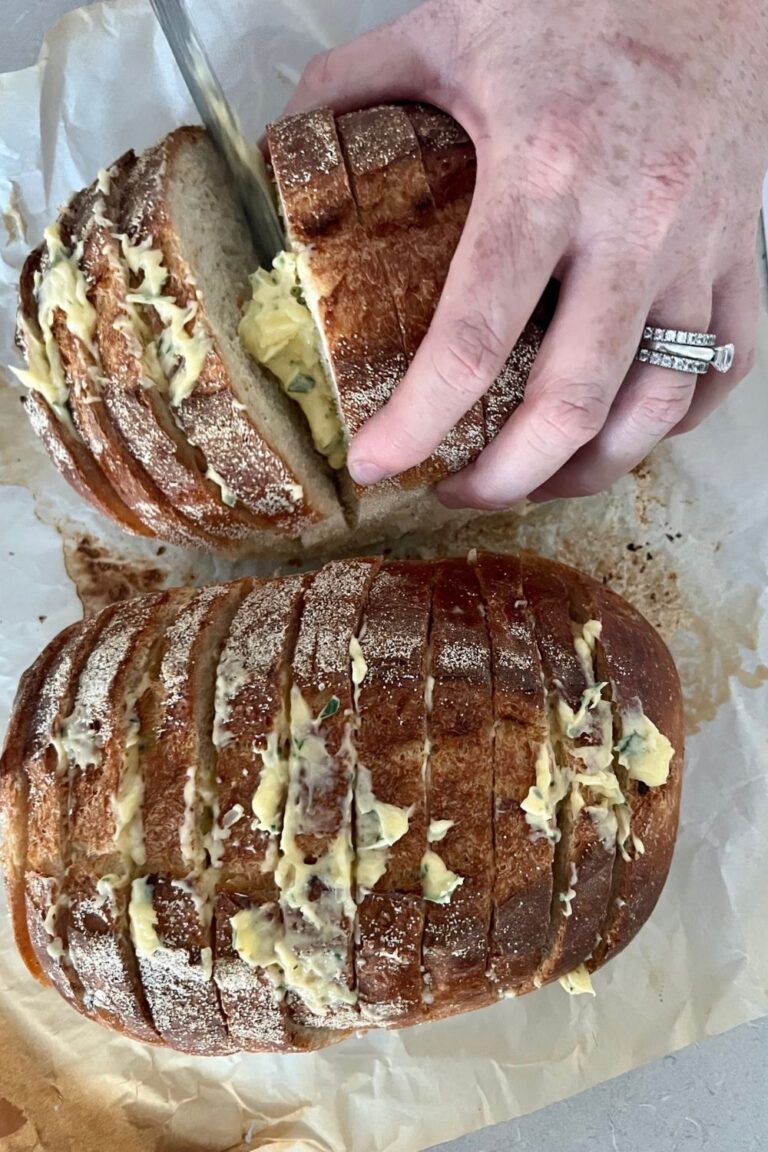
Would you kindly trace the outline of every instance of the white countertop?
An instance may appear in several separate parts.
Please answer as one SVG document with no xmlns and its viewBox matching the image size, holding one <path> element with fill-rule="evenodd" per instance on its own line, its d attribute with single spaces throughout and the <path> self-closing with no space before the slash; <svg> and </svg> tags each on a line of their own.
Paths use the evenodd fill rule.
<svg viewBox="0 0 768 1152">
<path fill-rule="evenodd" d="M 568 1100 L 512 1122 L 483 1130 L 440 1147 L 440 1152 L 670 1152 L 765 1152 L 768 1147 L 768 1018 L 764 1018 L 608 1082 Z M 2 0 L 3 34 L 0 38 L 0 72 L 17 70 L 35 62 L 44 31 L 63 13 L 82 4 L 83 0 Z"/>
</svg>

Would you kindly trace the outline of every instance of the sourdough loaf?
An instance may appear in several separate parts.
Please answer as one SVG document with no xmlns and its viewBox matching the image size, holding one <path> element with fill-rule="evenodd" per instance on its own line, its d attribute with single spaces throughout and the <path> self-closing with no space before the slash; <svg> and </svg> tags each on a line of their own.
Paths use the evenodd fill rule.
<svg viewBox="0 0 768 1152">
<path fill-rule="evenodd" d="M 141 1040 L 199 1054 L 251 1051 L 306 1051 L 341 1039 L 355 1029 L 411 1025 L 494 1002 L 559 978 L 569 992 L 590 990 L 590 972 L 624 948 L 651 913 L 669 868 L 677 824 L 683 749 L 681 690 L 668 650 L 650 625 L 623 600 L 578 572 L 526 554 L 428 562 L 338 561 L 310 574 L 167 592 L 115 605 L 57 637 L 21 681 L 0 769 L 6 884 L 18 946 L 31 972 L 89 1017 Z"/>
<path fill-rule="evenodd" d="M 28 366 L 17 374 L 28 389 L 25 402 L 31 421 L 60 472 L 93 506 L 129 531 L 189 547 L 280 556 L 324 551 L 384 539 L 451 517 L 430 491 L 435 482 L 474 460 L 519 402 L 553 304 L 543 301 L 488 395 L 471 408 L 427 462 L 368 490 L 354 486 L 343 466 L 347 442 L 391 396 L 428 329 L 469 209 L 475 178 L 474 146 L 447 114 L 419 105 L 379 107 L 335 118 L 327 109 L 288 118 L 268 128 L 272 168 L 286 228 L 286 249 L 273 268 L 257 271 L 253 245 L 224 168 L 204 130 L 188 127 L 171 133 L 140 156 L 129 151 L 69 201 L 22 269 L 16 340 Z"/>
</svg>

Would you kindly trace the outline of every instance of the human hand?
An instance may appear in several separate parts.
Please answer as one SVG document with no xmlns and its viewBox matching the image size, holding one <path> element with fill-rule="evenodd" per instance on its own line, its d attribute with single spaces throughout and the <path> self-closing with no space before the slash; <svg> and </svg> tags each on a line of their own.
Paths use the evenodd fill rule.
<svg viewBox="0 0 768 1152">
<path fill-rule="evenodd" d="M 342 111 L 394 99 L 419 99 L 449 111 L 471 135 L 477 150 L 477 183 L 471 210 L 431 327 L 404 379 L 387 405 L 358 433 L 349 451 L 351 475 L 364 484 L 402 471 L 424 460 L 494 380 L 552 274 L 562 282 L 558 306 L 530 377 L 524 402 L 473 465 L 442 483 L 438 491 L 447 504 L 498 509 L 532 492 L 535 497 L 588 494 L 607 487 L 641 461 L 663 437 L 694 428 L 748 371 L 752 364 L 758 303 L 754 248 L 762 178 L 768 154 L 768 5 L 760 0 L 645 0 L 427 0 L 403 17 L 311 60 L 287 111 L 294 112 L 325 104 Z M 632 363 L 647 318 L 661 326 L 713 332 L 736 347 L 735 364 L 725 376 L 696 376 Z"/>
</svg>

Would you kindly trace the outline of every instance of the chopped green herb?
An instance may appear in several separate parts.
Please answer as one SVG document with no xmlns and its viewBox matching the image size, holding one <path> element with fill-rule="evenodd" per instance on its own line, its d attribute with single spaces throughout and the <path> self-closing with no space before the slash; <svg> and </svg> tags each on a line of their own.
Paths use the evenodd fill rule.
<svg viewBox="0 0 768 1152">
<path fill-rule="evenodd" d="M 319 715 L 318 720 L 321 721 L 334 715 L 337 713 L 340 707 L 340 701 L 338 697 L 332 696 L 323 708 Z"/>
<path fill-rule="evenodd" d="M 616 751 L 620 754 L 636 755 L 645 750 L 645 740 L 639 733 L 633 731 L 619 741 L 616 747 Z"/>
<path fill-rule="evenodd" d="M 286 387 L 287 393 L 298 394 L 306 394 L 312 392 L 315 387 L 315 381 L 309 376 L 299 373 Z"/>
</svg>

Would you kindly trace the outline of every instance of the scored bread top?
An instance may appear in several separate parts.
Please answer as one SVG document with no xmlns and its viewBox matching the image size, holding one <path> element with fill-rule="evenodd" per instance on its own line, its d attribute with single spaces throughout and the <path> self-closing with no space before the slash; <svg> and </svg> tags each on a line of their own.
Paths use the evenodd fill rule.
<svg viewBox="0 0 768 1152">
<path fill-rule="evenodd" d="M 233 1051 L 304 1051 L 337 1041 L 358 1027 L 397 1027 L 465 1011 L 560 977 L 570 992 L 589 988 L 589 971 L 626 945 L 655 904 L 669 865 L 679 805 L 682 730 L 679 682 L 663 642 L 633 609 L 586 577 L 539 558 L 479 556 L 463 560 L 409 563 L 368 559 L 333 563 L 317 574 L 169 592 L 113 606 L 65 634 L 45 652 L 24 681 L 0 770 L 8 893 L 20 948 L 29 966 L 91 1018 L 140 1039 L 203 1055 Z"/>
</svg>

